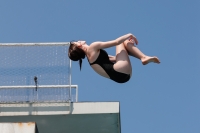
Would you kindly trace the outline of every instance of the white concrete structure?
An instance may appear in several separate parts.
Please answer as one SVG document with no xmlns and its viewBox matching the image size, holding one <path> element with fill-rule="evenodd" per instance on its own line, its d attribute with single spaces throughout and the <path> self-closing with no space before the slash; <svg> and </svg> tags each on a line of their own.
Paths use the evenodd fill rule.
<svg viewBox="0 0 200 133">
<path fill-rule="evenodd" d="M 73 133 L 121 133 L 120 124 L 120 113 L 119 102 L 79 102 L 77 103 L 39 103 L 17 104 L 0 104 L 0 123 L 11 123 L 20 122 L 24 123 L 29 122 L 35 122 L 37 126 L 37 132 L 42 133 L 68 133 L 66 132 Z"/>
<path fill-rule="evenodd" d="M 35 123 L 31 122 L 27 123 L 0 123 L 0 132 L 3 133 L 34 133 L 36 132 L 36 128 L 34 127 L 36 127 Z"/>
<path fill-rule="evenodd" d="M 71 62 L 68 57 L 68 50 L 69 42 L 51 42 L 49 43 L 0 43 L 0 56 L 2 59 L 0 71 L 0 133 L 34 133 L 32 132 L 41 133 L 121 133 L 120 114 L 120 107 L 119 102 L 78 102 L 78 85 L 71 85 Z"/>
</svg>

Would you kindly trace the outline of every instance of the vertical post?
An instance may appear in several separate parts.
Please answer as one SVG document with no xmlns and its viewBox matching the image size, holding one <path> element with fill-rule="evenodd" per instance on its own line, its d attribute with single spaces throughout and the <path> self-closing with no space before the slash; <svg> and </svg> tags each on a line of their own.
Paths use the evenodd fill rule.
<svg viewBox="0 0 200 133">
<path fill-rule="evenodd" d="M 76 91 L 76 102 L 78 102 L 78 86 L 77 84 Z"/>
<path fill-rule="evenodd" d="M 71 103 L 72 98 L 71 100 L 71 76 L 72 78 L 71 74 L 72 76 L 71 69 L 71 58 L 70 60 L 70 72 L 69 76 L 70 74 L 69 79 L 69 83 L 70 87 L 69 92 L 69 100 Z"/>
</svg>

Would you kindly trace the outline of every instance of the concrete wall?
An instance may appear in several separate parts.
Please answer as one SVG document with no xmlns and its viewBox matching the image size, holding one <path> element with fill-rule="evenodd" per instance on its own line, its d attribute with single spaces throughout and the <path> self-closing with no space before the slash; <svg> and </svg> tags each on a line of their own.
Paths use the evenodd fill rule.
<svg viewBox="0 0 200 133">
<path fill-rule="evenodd" d="M 78 103 L 44 103 L 36 104 L 38 103 L 30 104 L 0 104 L 0 123 L 17 123 L 21 122 L 24 123 L 32 121 L 32 122 L 36 122 L 37 128 L 39 133 L 67 133 L 65 132 L 78 133 L 84 132 L 91 133 L 121 133 L 120 115 L 119 102 L 80 102 Z"/>
</svg>

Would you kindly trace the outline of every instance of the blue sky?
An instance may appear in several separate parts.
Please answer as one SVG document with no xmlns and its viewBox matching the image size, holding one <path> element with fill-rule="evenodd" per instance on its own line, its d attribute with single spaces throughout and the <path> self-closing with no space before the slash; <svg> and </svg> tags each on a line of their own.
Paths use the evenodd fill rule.
<svg viewBox="0 0 200 133">
<path fill-rule="evenodd" d="M 95 0 L 89 0 L 85 1 L 77 0 L 61 0 L 57 1 L 53 0 L 44 1 L 36 0 L 32 1 L 18 0 L 0 0 L 0 42 L 67 42 L 73 40 L 86 40 L 88 44 L 94 41 L 106 41 L 114 39 L 127 33 L 133 33 L 138 39 L 139 43 L 138 48 L 148 55 L 155 55 L 159 57 L 161 61 L 161 65 L 153 64 L 143 66 L 140 61 L 130 56 L 133 69 L 133 74 L 131 80 L 124 84 L 119 84 L 104 78 L 96 74 L 90 67 L 86 59 L 84 60 L 81 73 L 79 69 L 78 62 L 73 62 L 72 76 L 72 83 L 79 85 L 79 101 L 120 101 L 121 121 L 122 133 L 190 133 L 200 133 L 200 81 L 200 59 L 199 47 L 200 37 L 200 22 L 199 11 L 200 1 L 196 0 L 170 0 L 166 1 L 160 0 L 123 0 L 118 1 L 114 0 L 103 0 L 99 1 Z M 115 48 L 107 48 L 107 53 L 115 55 Z"/>
</svg>

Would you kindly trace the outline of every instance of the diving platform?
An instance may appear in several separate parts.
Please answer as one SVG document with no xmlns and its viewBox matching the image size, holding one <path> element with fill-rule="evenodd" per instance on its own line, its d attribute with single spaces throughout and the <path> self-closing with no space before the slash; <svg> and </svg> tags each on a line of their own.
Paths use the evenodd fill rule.
<svg viewBox="0 0 200 133">
<path fill-rule="evenodd" d="M 78 85 L 72 85 L 72 67 L 71 61 L 68 57 L 69 42 L 48 42 L 46 43 L 0 43 L 0 55 L 1 59 L 0 74 L 0 133 L 78 133 L 121 133 L 120 114 L 120 102 L 78 102 Z"/>
<path fill-rule="evenodd" d="M 31 122 L 36 124 L 35 131 L 37 133 L 65 133 L 69 132 L 72 133 L 121 133 L 120 114 L 120 102 L 77 102 L 73 103 L 67 102 L 65 103 L 22 103 L 6 104 L 4 103 L 0 104 L 0 124 L 5 123 L 29 123 Z"/>
</svg>

